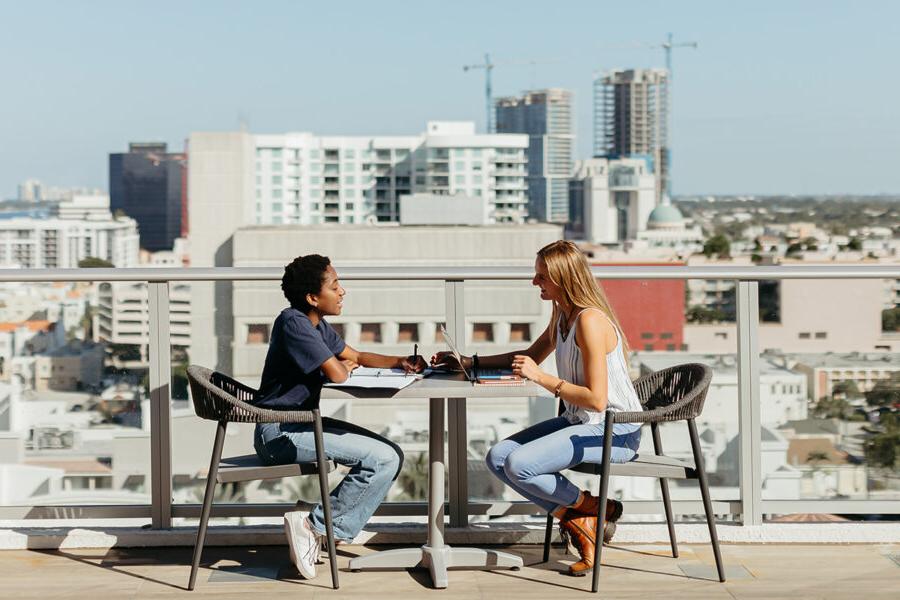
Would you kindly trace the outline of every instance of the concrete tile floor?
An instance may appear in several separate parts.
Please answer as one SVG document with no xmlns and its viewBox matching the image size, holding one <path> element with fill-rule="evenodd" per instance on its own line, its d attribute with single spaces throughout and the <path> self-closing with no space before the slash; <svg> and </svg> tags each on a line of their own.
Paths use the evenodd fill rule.
<svg viewBox="0 0 900 600">
<path fill-rule="evenodd" d="M 331 590 L 328 563 L 319 566 L 319 577 L 312 581 L 301 580 L 288 560 L 286 547 L 211 547 L 206 549 L 195 591 L 186 591 L 191 550 L 187 548 L 151 548 L 0 552 L 0 598 L 86 598 L 94 600 L 125 598 L 215 598 L 219 600 L 274 594 L 301 599 L 408 599 L 427 597 L 497 600 L 503 598 L 589 598 L 590 578 L 571 578 L 562 573 L 573 557 L 554 547 L 549 563 L 540 563 L 541 548 L 530 544 L 503 548 L 523 556 L 526 567 L 518 571 L 452 571 L 448 590 L 432 590 L 427 572 L 414 570 L 352 573 L 346 570 L 349 558 L 385 547 L 343 546 L 339 548 L 340 590 Z M 684 544 L 677 560 L 670 557 L 668 546 L 622 545 L 604 549 L 600 598 L 788 598 L 795 600 L 810 598 L 900 598 L 900 566 L 891 559 L 900 549 L 897 545 L 722 545 L 726 566 L 737 575 L 725 583 L 688 576 L 684 573 L 715 572 L 712 554 L 709 546 Z M 240 571 L 258 575 L 241 577 Z M 268 579 L 276 572 L 278 579 Z"/>
</svg>

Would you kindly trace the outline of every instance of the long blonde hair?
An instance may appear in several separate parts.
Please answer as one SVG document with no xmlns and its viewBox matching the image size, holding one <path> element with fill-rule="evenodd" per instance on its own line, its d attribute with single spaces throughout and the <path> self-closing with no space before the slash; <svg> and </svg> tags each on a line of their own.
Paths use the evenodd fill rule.
<svg viewBox="0 0 900 600">
<path fill-rule="evenodd" d="M 545 264 L 551 281 L 560 288 L 567 303 L 579 308 L 596 308 L 604 312 L 610 319 L 617 329 L 617 334 L 621 339 L 626 356 L 630 350 L 616 314 L 600 284 L 593 276 L 585 256 L 573 242 L 562 240 L 558 240 L 545 246 L 538 251 L 537 255 Z M 562 313 L 557 303 L 554 301 L 551 322 L 556 329 Z"/>
</svg>

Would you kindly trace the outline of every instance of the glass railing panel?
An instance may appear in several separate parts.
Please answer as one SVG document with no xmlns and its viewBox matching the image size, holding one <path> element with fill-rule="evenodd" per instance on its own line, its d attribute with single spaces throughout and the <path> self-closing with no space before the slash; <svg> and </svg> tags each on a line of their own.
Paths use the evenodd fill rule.
<svg viewBox="0 0 900 600">
<path fill-rule="evenodd" d="M 892 320 L 894 280 L 782 280 L 778 285 L 779 321 L 760 325 L 759 346 L 761 351 L 760 390 L 762 433 L 763 500 L 900 500 L 900 486 L 896 466 L 900 428 L 897 408 L 900 404 L 900 359 L 897 326 Z"/>
<path fill-rule="evenodd" d="M 213 311 L 194 310 L 190 329 L 198 342 L 187 362 L 213 367 L 252 387 L 259 386 L 274 320 L 288 304 L 280 288 L 280 281 L 191 283 L 191 297 L 195 303 L 208 297 Z M 416 343 L 420 355 L 428 359 L 437 351 L 444 348 L 438 329 L 445 319 L 443 281 L 416 282 L 341 281 L 346 291 L 342 314 L 327 319 L 348 344 L 358 350 L 393 355 L 411 355 Z M 323 399 L 321 405 L 323 416 L 344 420 L 363 427 L 398 444 L 406 457 L 400 475 L 388 494 L 387 501 L 425 501 L 427 488 L 428 405 L 426 401 L 385 399 L 346 400 Z M 204 481 L 215 431 L 215 423 L 199 420 L 189 402 L 177 402 L 173 414 L 173 494 L 175 503 L 191 504 L 202 502 Z M 293 503 L 300 499 L 317 502 L 318 482 L 313 476 L 233 485 L 218 491 L 216 503 Z M 253 425 L 229 424 L 224 451 L 226 457 L 253 453 Z M 333 487 L 348 471 L 343 467 L 329 477 Z M 217 314 L 227 312 L 232 319 L 217 319 Z M 173 365 L 173 388 L 177 388 L 176 369 Z M 273 520 L 253 518 L 254 523 Z"/>
<path fill-rule="evenodd" d="M 0 283 L 0 467 L 0 506 L 150 505 L 150 473 L 149 362 L 149 318 L 147 285 L 139 282 L 92 283 Z M 144 524 L 148 519 L 121 519 L 122 524 Z"/>
<path fill-rule="evenodd" d="M 629 369 L 632 378 L 678 364 L 697 362 L 708 364 L 714 372 L 712 385 L 703 412 L 697 421 L 702 451 L 709 475 L 713 500 L 739 500 L 739 465 L 737 459 L 739 447 L 737 373 L 737 340 L 732 309 L 731 322 L 717 323 L 727 330 L 724 336 L 697 334 L 690 319 L 687 282 L 680 280 L 610 280 L 601 283 L 617 316 L 629 347 Z M 489 446 L 524 427 L 552 417 L 556 414 L 556 401 L 551 398 L 535 398 L 526 403 L 519 401 L 518 406 L 527 408 L 520 415 L 498 414 L 477 418 L 469 408 L 470 453 L 478 455 L 470 461 L 470 502 L 521 500 L 520 496 L 504 486 L 486 471 L 482 460 Z M 624 501 L 661 499 L 659 487 L 655 480 L 639 478 L 614 478 L 610 484 L 610 496 Z M 666 454 L 693 461 L 692 452 L 686 423 L 664 423 L 660 428 L 663 448 Z M 673 500 L 699 501 L 700 497 L 696 482 L 671 482 L 670 489 Z M 570 479 L 582 488 L 597 491 L 597 477 L 569 472 Z M 644 427 L 639 453 L 654 453 L 652 437 L 649 427 Z M 546 371 L 556 373 L 553 355 L 543 364 Z M 483 432 L 493 433 L 492 442 L 478 442 L 479 436 L 487 437 Z M 536 329 L 541 332 L 549 319 L 549 313 Z M 727 284 L 716 282 L 717 287 L 727 288 Z"/>
</svg>

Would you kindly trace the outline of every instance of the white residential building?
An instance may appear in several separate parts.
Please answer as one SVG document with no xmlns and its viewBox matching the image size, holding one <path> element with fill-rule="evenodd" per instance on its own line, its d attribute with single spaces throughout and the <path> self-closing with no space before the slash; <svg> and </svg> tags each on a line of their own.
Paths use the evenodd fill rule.
<svg viewBox="0 0 900 600">
<path fill-rule="evenodd" d="M 71 203 L 72 211 L 65 210 L 65 218 L 40 219 L 27 217 L 0 219 L 0 267 L 15 267 L 31 269 L 52 268 L 76 268 L 80 260 L 90 257 L 106 260 L 120 268 L 133 267 L 138 264 L 139 240 L 136 222 L 132 218 L 123 217 L 115 218 L 107 211 L 103 219 L 95 203 L 86 196 L 80 208 Z M 79 218 L 88 212 L 89 219 Z"/>
<path fill-rule="evenodd" d="M 490 222 L 523 222 L 527 214 L 526 153 L 528 136 L 515 134 L 476 134 L 473 122 L 428 122 L 426 133 L 417 136 L 353 137 L 327 137 L 304 133 L 248 136 L 247 149 L 253 152 L 253 196 L 247 200 L 252 218 L 247 224 L 303 224 L 335 223 L 354 224 L 399 221 L 399 196 L 422 192 L 446 196 L 463 195 L 486 198 L 491 206 Z M 201 179 L 194 182 L 200 164 L 195 162 L 194 143 L 189 161 L 189 182 L 193 183 L 192 204 L 202 194 L 210 192 Z M 227 146 L 237 141 L 232 134 L 192 134 L 213 141 L 217 138 Z"/>
<path fill-rule="evenodd" d="M 574 173 L 570 182 L 570 207 L 573 223 L 572 236 L 593 244 L 617 244 L 636 239 L 639 233 L 645 231 L 652 211 L 656 206 L 656 179 L 646 161 L 640 158 L 621 158 L 615 159 L 596 158 L 576 162 Z"/>
<path fill-rule="evenodd" d="M 144 353 L 149 345 L 149 298 L 146 282 L 104 282 L 97 285 L 97 309 L 93 316 L 94 320 L 94 341 L 104 341 L 115 344 L 139 345 Z M 169 316 L 170 338 L 172 346 L 186 347 L 190 344 L 191 332 L 191 287 L 189 283 L 181 282 L 172 282 L 169 287 Z"/>
</svg>

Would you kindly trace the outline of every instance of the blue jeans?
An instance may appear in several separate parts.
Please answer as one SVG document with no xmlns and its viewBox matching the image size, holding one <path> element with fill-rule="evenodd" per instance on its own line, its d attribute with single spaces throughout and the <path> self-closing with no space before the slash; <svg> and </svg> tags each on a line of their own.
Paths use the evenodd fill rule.
<svg viewBox="0 0 900 600">
<path fill-rule="evenodd" d="M 565 469 L 584 462 L 600 463 L 602 459 L 604 424 L 572 424 L 563 417 L 557 417 L 529 427 L 500 442 L 491 448 L 486 458 L 487 466 L 496 476 L 523 496 L 548 512 L 562 506 L 570 506 L 576 502 L 581 490 L 559 472 Z M 610 462 L 628 462 L 634 458 L 640 443 L 641 430 L 630 424 L 614 424 Z"/>
<path fill-rule="evenodd" d="M 399 473 L 403 460 L 402 450 L 394 443 L 364 428 L 345 422 L 325 417 L 323 421 L 323 438 L 326 457 L 336 463 L 350 467 L 350 471 L 330 493 L 334 530 L 336 539 L 349 542 L 359 533 L 382 501 Z M 258 456 L 266 465 L 295 463 L 316 461 L 314 427 L 313 423 L 265 423 L 255 426 L 254 446 Z M 310 521 L 315 532 L 323 536 L 326 530 L 322 505 L 318 503 L 310 514 Z"/>
</svg>

